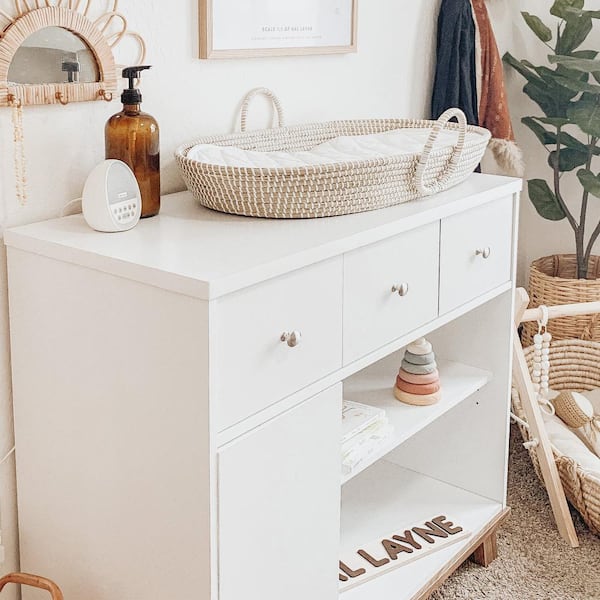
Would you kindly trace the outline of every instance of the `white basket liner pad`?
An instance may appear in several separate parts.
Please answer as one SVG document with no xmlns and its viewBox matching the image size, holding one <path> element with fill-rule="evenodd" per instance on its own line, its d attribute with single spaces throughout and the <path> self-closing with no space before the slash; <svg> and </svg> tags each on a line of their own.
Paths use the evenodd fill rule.
<svg viewBox="0 0 600 600">
<path fill-rule="evenodd" d="M 190 149 L 187 154 L 188 159 L 215 166 L 257 168 L 285 168 L 342 163 L 406 155 L 421 155 L 431 132 L 431 128 L 403 128 L 381 133 L 358 136 L 341 136 L 316 146 L 310 150 L 293 152 L 279 151 L 264 152 L 251 150 L 245 150 L 232 146 L 221 146 L 210 144 L 199 144 Z M 440 133 L 435 145 L 436 150 L 455 146 L 458 141 L 458 131 L 444 130 Z M 471 140 L 477 142 L 481 137 L 479 133 L 467 132 L 467 143 Z"/>
</svg>

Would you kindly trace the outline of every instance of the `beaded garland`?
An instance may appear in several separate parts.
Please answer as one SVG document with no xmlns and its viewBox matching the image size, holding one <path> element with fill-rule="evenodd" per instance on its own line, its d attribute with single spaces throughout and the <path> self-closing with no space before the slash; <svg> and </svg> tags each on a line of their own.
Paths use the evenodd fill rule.
<svg viewBox="0 0 600 600">
<path fill-rule="evenodd" d="M 552 338 L 551 333 L 547 330 L 548 316 L 548 311 L 547 307 L 543 306 L 541 308 L 543 315 L 542 321 L 538 321 L 538 332 L 534 337 L 534 351 L 532 375 L 533 386 L 537 396 L 538 402 L 552 414 L 554 414 L 554 408 L 548 398 L 549 391 L 550 351 L 550 345 Z"/>
</svg>

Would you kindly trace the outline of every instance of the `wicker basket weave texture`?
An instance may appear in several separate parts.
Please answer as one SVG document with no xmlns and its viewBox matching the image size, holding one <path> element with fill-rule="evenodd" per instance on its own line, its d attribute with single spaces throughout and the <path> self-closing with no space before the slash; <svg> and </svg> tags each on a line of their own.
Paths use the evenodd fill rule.
<svg viewBox="0 0 600 600">
<path fill-rule="evenodd" d="M 552 255 L 535 260 L 531 266 L 529 281 L 530 307 L 535 308 L 541 305 L 550 306 L 579 303 L 600 301 L 600 256 L 592 256 L 589 264 L 588 279 L 576 279 L 577 267 L 576 255 Z M 552 319 L 548 325 L 548 330 L 555 340 L 566 339 L 578 339 L 600 341 L 600 314 Z M 522 339 L 524 347 L 533 344 L 533 337 L 537 331 L 537 323 L 532 322 L 524 324 Z"/>
<path fill-rule="evenodd" d="M 176 153 L 176 159 L 186 183 L 200 204 L 218 211 L 249 216 L 272 218 L 309 218 L 342 215 L 387 207 L 441 191 L 462 182 L 474 171 L 485 151 L 490 135 L 486 129 L 466 125 L 464 113 L 452 108 L 437 121 L 402 119 L 386 119 L 337 121 L 230 134 L 203 138 L 179 148 Z M 424 128 L 432 131 L 422 155 L 414 154 L 322 165 L 288 168 L 255 168 L 212 165 L 189 159 L 186 154 L 197 144 L 208 144 L 260 151 L 304 151 L 340 136 L 356 136 L 380 133 L 401 128 Z M 435 149 L 435 142 L 443 127 L 460 132 L 457 146 Z M 283 114 L 278 100 L 276 104 L 281 124 Z M 247 98 L 244 103 L 242 123 L 246 120 Z M 452 117 L 457 117 L 460 123 L 449 123 Z M 259 90 L 273 98 L 272 91 Z M 478 134 L 465 139 L 467 132 Z"/>
<path fill-rule="evenodd" d="M 600 387 L 600 343 L 587 340 L 562 340 L 551 343 L 550 352 L 550 365 L 549 384 L 551 389 L 558 391 L 566 390 L 586 392 Z M 554 449 L 554 457 L 567 498 L 580 514 L 586 523 L 595 534 L 600 535 L 600 480 L 584 470 L 575 460 Z M 526 420 L 517 388 L 513 387 L 512 392 L 513 410 L 519 418 Z M 530 448 L 529 452 L 538 477 L 543 481 L 535 448 Z M 533 365 L 534 347 L 529 347 L 524 351 L 530 371 Z M 520 430 L 525 441 L 531 441 L 529 431 L 521 425 Z"/>
</svg>

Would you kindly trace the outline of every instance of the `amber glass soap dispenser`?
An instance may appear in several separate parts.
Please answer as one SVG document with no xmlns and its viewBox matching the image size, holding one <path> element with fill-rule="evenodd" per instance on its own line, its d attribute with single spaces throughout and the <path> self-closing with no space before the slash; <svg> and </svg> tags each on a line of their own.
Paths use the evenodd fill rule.
<svg viewBox="0 0 600 600">
<path fill-rule="evenodd" d="M 150 69 L 150 66 L 137 66 L 125 68 L 122 73 L 123 77 L 129 80 L 129 87 L 123 91 L 122 98 L 123 110 L 110 118 L 106 124 L 105 133 L 106 159 L 118 159 L 128 164 L 135 176 L 140 187 L 142 203 L 141 218 L 150 217 L 158 214 L 160 207 L 160 164 L 159 127 L 157 121 L 151 116 L 141 111 L 142 96 L 140 91 L 135 88 L 135 79 L 139 78 L 142 71 Z"/>
</svg>

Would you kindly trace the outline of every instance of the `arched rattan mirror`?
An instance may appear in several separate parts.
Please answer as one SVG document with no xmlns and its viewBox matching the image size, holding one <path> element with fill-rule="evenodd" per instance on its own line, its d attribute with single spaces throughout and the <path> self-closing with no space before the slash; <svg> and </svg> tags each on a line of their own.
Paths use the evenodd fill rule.
<svg viewBox="0 0 600 600">
<path fill-rule="evenodd" d="M 133 37 L 139 45 L 138 64 L 145 59 L 145 45 L 139 34 L 128 31 L 126 18 L 118 11 L 118 0 L 114 0 L 111 9 L 93 17 L 95 0 L 18 0 L 14 3 L 15 16 L 0 10 L 0 19 L 5 28 L 0 32 L 0 106 L 52 104 L 99 100 L 111 100 L 117 88 L 118 76 L 112 49 L 126 36 Z"/>
</svg>

